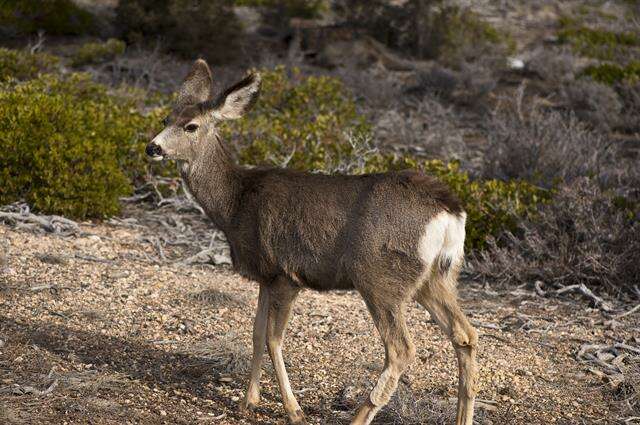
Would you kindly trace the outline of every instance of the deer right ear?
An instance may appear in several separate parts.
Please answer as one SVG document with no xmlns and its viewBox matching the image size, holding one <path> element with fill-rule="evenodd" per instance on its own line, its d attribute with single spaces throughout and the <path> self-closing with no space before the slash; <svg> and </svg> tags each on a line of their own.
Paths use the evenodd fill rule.
<svg viewBox="0 0 640 425">
<path fill-rule="evenodd" d="M 228 89 L 219 96 L 213 104 L 213 116 L 217 119 L 226 120 L 239 118 L 254 105 L 258 98 L 261 85 L 261 79 L 259 74 L 252 73 Z"/>
<path fill-rule="evenodd" d="M 190 105 L 194 105 L 206 101 L 211 97 L 212 85 L 212 75 L 208 64 L 202 59 L 198 59 L 193 63 L 191 70 L 187 76 L 178 92 L 176 106 L 180 108 Z"/>
</svg>

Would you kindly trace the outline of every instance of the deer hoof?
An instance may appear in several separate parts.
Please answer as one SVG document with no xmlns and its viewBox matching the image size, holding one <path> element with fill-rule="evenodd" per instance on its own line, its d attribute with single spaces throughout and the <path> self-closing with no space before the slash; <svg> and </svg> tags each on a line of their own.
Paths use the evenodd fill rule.
<svg viewBox="0 0 640 425">
<path fill-rule="evenodd" d="M 240 402 L 239 409 L 242 412 L 250 412 L 254 411 L 257 407 L 258 406 L 258 402 L 247 400 L 249 399 L 244 399 L 244 400 Z"/>
</svg>

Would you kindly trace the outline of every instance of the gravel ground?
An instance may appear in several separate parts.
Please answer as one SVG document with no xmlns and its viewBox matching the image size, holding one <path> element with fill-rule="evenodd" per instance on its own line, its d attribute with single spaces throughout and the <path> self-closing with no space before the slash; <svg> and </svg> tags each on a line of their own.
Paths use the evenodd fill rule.
<svg viewBox="0 0 640 425">
<path fill-rule="evenodd" d="M 253 413 L 240 413 L 236 407 L 243 394 L 250 353 L 252 318 L 257 298 L 257 286 L 239 277 L 226 267 L 201 265 L 186 265 L 173 261 L 193 254 L 180 245 L 166 245 L 162 262 L 148 236 L 152 231 L 161 238 L 165 228 L 115 224 L 81 224 L 82 233 L 65 237 L 0 225 L 0 308 L 0 423 L 159 423 L 282 424 L 285 417 L 270 364 L 263 378 L 263 404 Z M 577 351 L 585 344 L 611 344 L 621 342 L 638 347 L 639 314 L 627 315 L 613 327 L 599 311 L 587 308 L 584 301 L 543 299 L 526 290 L 494 292 L 463 282 L 460 290 L 466 312 L 480 326 L 480 389 L 477 422 L 486 424 L 617 423 L 621 417 L 615 395 L 593 365 L 578 361 Z M 381 368 L 384 352 L 360 296 L 350 292 L 322 294 L 304 290 L 296 304 L 285 345 L 285 357 L 295 392 L 311 423 L 348 423 L 349 416 Z M 376 423 L 451 423 L 455 398 L 456 367 L 452 347 L 423 309 L 411 306 L 408 320 L 419 352 L 390 407 L 383 411 Z"/>
</svg>

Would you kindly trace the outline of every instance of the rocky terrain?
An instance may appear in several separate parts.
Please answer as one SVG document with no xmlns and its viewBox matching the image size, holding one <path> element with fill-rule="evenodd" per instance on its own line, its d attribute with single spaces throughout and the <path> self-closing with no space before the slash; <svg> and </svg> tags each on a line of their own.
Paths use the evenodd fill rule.
<svg viewBox="0 0 640 425">
<path fill-rule="evenodd" d="M 243 395 L 250 352 L 252 320 L 257 298 L 257 286 L 235 275 L 228 267 L 184 263 L 194 252 L 194 245 L 186 242 L 193 229 L 208 235 L 217 235 L 196 213 L 160 212 L 133 207 L 128 210 L 129 219 L 76 225 L 43 218 L 50 226 L 5 216 L 0 232 L 4 252 L 0 267 L 0 418 L 3 423 L 139 423 L 194 424 L 284 423 L 283 411 L 270 364 L 263 378 L 263 404 L 253 413 L 239 413 L 238 404 Z M 579 298 L 545 298 L 525 288 L 495 291 L 464 279 L 459 286 L 464 308 L 480 331 L 480 387 L 477 424 L 615 423 L 636 423 L 624 413 L 624 399 L 631 394 L 638 371 L 627 368 L 629 358 L 640 354 L 640 313 L 619 310 L 606 314 Z M 355 292 L 321 294 L 304 290 L 296 304 L 285 345 L 285 357 L 296 394 L 311 423 L 345 423 L 381 369 L 384 352 L 363 302 Z M 427 313 L 416 304 L 411 307 L 408 321 L 419 353 L 393 400 L 374 423 L 387 424 L 451 423 L 454 414 L 456 367 L 452 348 Z M 167 244 L 179 227 L 185 236 L 185 244 Z M 212 251 L 224 262 L 223 244 L 211 243 Z"/>
</svg>

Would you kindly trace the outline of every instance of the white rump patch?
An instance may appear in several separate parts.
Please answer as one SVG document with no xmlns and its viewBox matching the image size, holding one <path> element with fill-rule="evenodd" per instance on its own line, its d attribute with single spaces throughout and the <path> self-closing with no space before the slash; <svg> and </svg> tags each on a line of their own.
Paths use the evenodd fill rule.
<svg viewBox="0 0 640 425">
<path fill-rule="evenodd" d="M 462 261 L 464 254 L 465 226 L 466 218 L 466 213 L 462 212 L 459 216 L 446 212 L 442 212 L 437 215 L 425 226 L 425 230 L 419 241 L 418 248 L 418 254 L 425 265 L 425 274 L 429 273 L 436 262 L 448 263 L 452 266 L 457 265 Z"/>
</svg>

